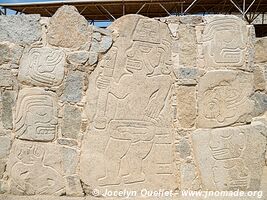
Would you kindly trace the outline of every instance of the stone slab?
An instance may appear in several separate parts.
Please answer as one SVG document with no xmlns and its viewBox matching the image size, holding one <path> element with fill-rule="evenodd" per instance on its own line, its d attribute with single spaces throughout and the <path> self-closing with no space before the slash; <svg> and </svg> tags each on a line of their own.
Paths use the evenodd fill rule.
<svg viewBox="0 0 267 200">
<path fill-rule="evenodd" d="M 232 190 L 255 191 L 260 190 L 260 186 L 263 167 L 265 164 L 264 152 L 266 151 L 266 126 L 260 122 L 254 122 L 250 125 L 213 129 L 201 129 L 194 131 L 192 136 L 193 148 L 198 167 L 200 171 L 203 186 L 203 190 L 223 191 Z"/>
<path fill-rule="evenodd" d="M 18 98 L 16 105 L 15 122 L 15 129 L 16 137 L 22 139 L 26 140 L 39 141 L 49 141 L 53 140 L 56 136 L 57 125 L 58 121 L 57 116 L 57 100 L 56 95 L 52 92 L 45 91 L 43 88 L 26 88 L 19 91 Z"/>
<path fill-rule="evenodd" d="M 202 77 L 200 79 L 198 87 L 198 121 L 197 126 L 200 128 L 206 128 L 219 127 L 231 125 L 237 123 L 246 123 L 251 121 L 251 115 L 253 108 L 253 103 L 250 97 L 253 93 L 253 79 L 251 74 L 249 73 L 233 71 L 234 70 L 218 70 L 214 71 L 209 71 Z"/>
<path fill-rule="evenodd" d="M 31 44 L 41 39 L 42 30 L 41 25 L 39 21 L 40 19 L 40 15 L 6 15 L 8 16 L 1 15 L 0 18 L 0 41 L 8 41 L 12 43 L 23 44 L 21 45 Z"/>
<path fill-rule="evenodd" d="M 63 51 L 59 49 L 47 47 L 33 47 L 35 46 L 29 48 L 25 51 L 20 64 L 19 72 L 18 77 L 19 81 L 25 84 L 28 84 L 36 86 L 57 86 L 62 83 L 64 77 L 64 73 L 65 55 Z"/>
</svg>

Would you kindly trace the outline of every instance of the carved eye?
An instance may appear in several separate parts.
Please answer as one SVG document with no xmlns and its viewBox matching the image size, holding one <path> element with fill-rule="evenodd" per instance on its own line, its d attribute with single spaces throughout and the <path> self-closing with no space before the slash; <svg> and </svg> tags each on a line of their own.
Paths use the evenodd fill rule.
<svg viewBox="0 0 267 200">
<path fill-rule="evenodd" d="M 152 47 L 140 45 L 139 47 L 141 51 L 141 52 L 148 53 L 152 50 Z"/>
<path fill-rule="evenodd" d="M 44 110 L 38 110 L 36 113 L 40 116 L 46 116 L 47 114 L 48 113 Z"/>
<path fill-rule="evenodd" d="M 228 139 L 232 137 L 232 133 L 229 131 L 224 131 L 226 132 L 222 132 L 224 133 L 219 136 L 223 137 L 221 138 Z"/>
</svg>

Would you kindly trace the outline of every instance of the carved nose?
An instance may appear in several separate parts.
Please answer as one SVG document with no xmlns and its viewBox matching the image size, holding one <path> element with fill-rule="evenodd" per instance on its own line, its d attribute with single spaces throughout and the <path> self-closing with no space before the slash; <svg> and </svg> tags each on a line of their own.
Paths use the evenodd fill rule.
<svg viewBox="0 0 267 200">
<path fill-rule="evenodd" d="M 57 125 L 58 123 L 57 118 L 53 118 L 50 122 L 51 125 Z"/>
<path fill-rule="evenodd" d="M 209 144 L 212 149 L 216 149 L 220 147 L 221 145 L 221 141 L 218 140 L 220 139 L 213 134 L 212 133 L 210 139 Z"/>
</svg>

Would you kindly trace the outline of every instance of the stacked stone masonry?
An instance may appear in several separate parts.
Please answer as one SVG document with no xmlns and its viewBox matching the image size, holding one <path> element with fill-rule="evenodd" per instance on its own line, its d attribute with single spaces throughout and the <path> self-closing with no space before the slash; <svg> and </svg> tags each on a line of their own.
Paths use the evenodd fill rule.
<svg viewBox="0 0 267 200">
<path fill-rule="evenodd" d="M 0 194 L 25 196 L 36 195 L 69 196 L 75 197 L 96 196 L 102 198 L 106 190 L 120 190 L 139 191 L 145 188 L 149 190 L 166 190 L 178 192 L 182 190 L 211 190 L 215 191 L 236 190 L 267 190 L 267 184 L 263 184 L 267 173 L 266 159 L 267 127 L 267 38 L 255 38 L 254 28 L 235 16 L 220 15 L 202 16 L 182 16 L 152 19 L 138 15 L 127 15 L 118 19 L 105 29 L 89 25 L 86 19 L 80 15 L 74 6 L 62 6 L 50 19 L 34 15 L 0 16 Z"/>
</svg>

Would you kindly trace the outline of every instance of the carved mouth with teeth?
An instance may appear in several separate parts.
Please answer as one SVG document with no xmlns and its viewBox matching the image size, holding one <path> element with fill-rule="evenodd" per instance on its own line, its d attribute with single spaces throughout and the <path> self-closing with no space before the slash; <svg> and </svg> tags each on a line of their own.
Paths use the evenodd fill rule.
<svg viewBox="0 0 267 200">
<path fill-rule="evenodd" d="M 141 68 L 142 62 L 137 60 L 127 59 L 126 66 L 127 69 L 130 69 L 141 70 Z"/>
<path fill-rule="evenodd" d="M 228 148 L 217 149 L 211 148 L 213 157 L 216 159 L 227 159 L 229 157 L 230 159 L 229 150 Z"/>
<path fill-rule="evenodd" d="M 53 126 L 49 127 L 37 127 L 37 134 L 47 135 L 52 134 L 56 133 L 55 132 L 56 126 Z"/>
</svg>

